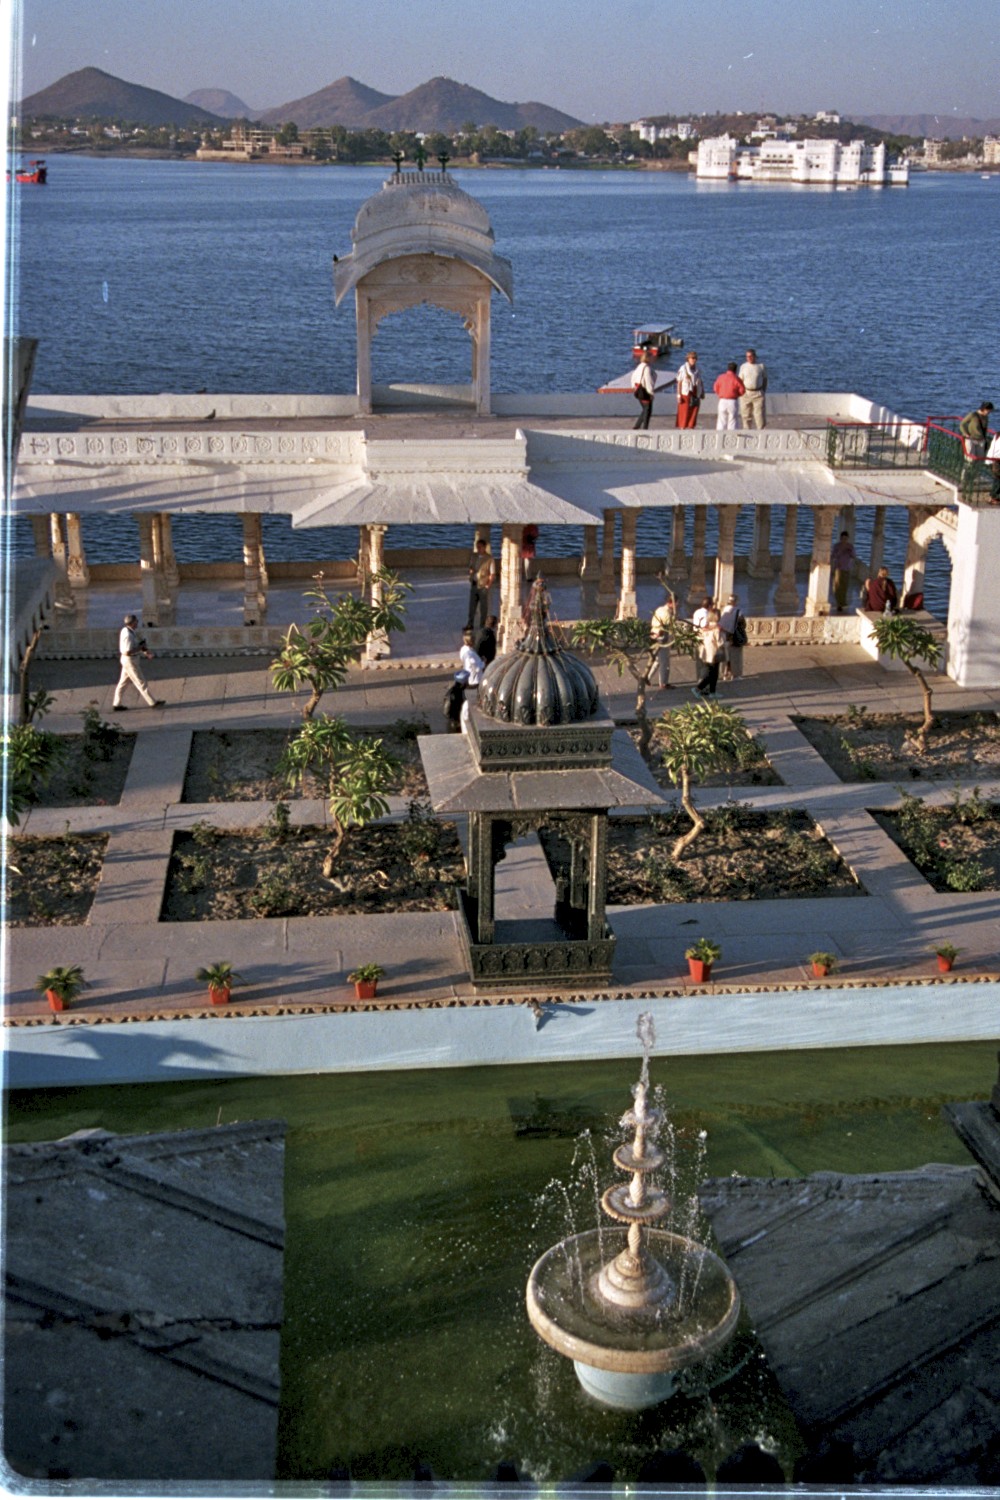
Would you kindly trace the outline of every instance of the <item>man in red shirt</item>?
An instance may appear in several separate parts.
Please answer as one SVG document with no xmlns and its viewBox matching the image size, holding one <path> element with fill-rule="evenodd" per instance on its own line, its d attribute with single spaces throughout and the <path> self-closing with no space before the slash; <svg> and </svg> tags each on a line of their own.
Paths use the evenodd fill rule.
<svg viewBox="0 0 1000 1500">
<path fill-rule="evenodd" d="M 724 372 L 719 375 L 714 383 L 713 389 L 718 398 L 717 430 L 738 430 L 740 426 L 739 413 L 739 398 L 745 394 L 745 387 L 737 372 L 737 365 L 735 361 L 731 361 Z"/>
</svg>

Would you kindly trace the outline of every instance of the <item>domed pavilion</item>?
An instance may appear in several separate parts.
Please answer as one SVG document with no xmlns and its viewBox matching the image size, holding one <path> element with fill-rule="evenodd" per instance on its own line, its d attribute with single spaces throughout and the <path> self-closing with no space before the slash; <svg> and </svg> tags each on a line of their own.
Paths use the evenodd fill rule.
<svg viewBox="0 0 1000 1500">
<path fill-rule="evenodd" d="M 335 305 L 354 289 L 357 326 L 357 390 L 361 412 L 372 411 L 371 345 L 382 319 L 391 313 L 424 303 L 454 311 L 462 318 L 472 342 L 472 369 L 469 399 L 477 414 L 490 413 L 490 314 L 493 289 L 512 300 L 512 273 L 510 263 L 495 252 L 493 231 L 485 207 L 456 184 L 446 170 L 426 171 L 422 168 L 396 171 L 359 209 L 352 232 L 353 252 L 334 262 Z M 422 382 L 424 393 L 432 389 Z"/>
<path fill-rule="evenodd" d="M 468 877 L 459 895 L 460 934 L 471 977 L 475 985 L 535 986 L 540 982 L 589 984 L 610 979 L 616 939 L 606 919 L 608 812 L 613 807 L 661 808 L 667 802 L 625 731 L 617 729 L 601 703 L 591 668 L 556 642 L 549 623 L 547 595 L 541 578 L 532 587 L 526 632 L 512 651 L 496 658 L 485 671 L 469 715 L 468 734 L 423 736 L 418 742 L 434 811 L 443 816 L 468 814 Z M 539 911 L 506 918 L 497 903 L 496 869 L 512 841 L 541 834 L 540 851 L 551 874 L 554 900 L 551 915 Z"/>
</svg>

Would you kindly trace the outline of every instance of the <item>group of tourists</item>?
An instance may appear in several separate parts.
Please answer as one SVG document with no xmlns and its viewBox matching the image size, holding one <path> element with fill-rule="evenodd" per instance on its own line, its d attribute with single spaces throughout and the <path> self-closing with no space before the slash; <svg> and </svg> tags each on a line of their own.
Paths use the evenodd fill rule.
<svg viewBox="0 0 1000 1500">
<path fill-rule="evenodd" d="M 743 651 L 748 639 L 746 619 L 740 608 L 737 595 L 731 593 L 723 604 L 707 594 L 693 614 L 691 623 L 700 633 L 698 653 L 700 672 L 694 691 L 702 696 L 715 696 L 719 680 L 733 682 L 743 676 Z M 670 689 L 670 625 L 677 615 L 675 596 L 668 590 L 668 598 L 654 612 L 651 619 L 652 642 L 657 645 L 657 689 L 662 690 Z"/>
<path fill-rule="evenodd" d="M 757 359 L 756 350 L 747 349 L 744 364 L 731 360 L 712 386 L 718 399 L 717 430 L 738 430 L 742 427 L 763 429 L 766 425 L 765 395 L 767 387 L 767 367 Z M 676 380 L 677 409 L 675 426 L 684 429 L 696 428 L 705 391 L 705 383 L 698 361 L 697 351 L 690 350 L 677 373 Z M 655 391 L 654 365 L 657 351 L 645 348 L 632 375 L 632 391 L 640 406 L 640 413 L 633 426 L 641 431 L 649 428 Z"/>
</svg>

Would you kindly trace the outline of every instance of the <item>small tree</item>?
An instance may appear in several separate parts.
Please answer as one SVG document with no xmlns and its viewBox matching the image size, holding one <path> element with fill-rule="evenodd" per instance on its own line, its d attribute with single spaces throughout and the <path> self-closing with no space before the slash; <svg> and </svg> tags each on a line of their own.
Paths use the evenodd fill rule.
<svg viewBox="0 0 1000 1500">
<path fill-rule="evenodd" d="M 917 732 L 916 742 L 921 752 L 925 751 L 927 735 L 933 724 L 932 690 L 925 676 L 916 663 L 923 660 L 931 669 L 938 665 L 941 655 L 941 644 L 928 630 L 902 615 L 882 615 L 872 623 L 871 629 L 880 653 L 894 660 L 899 660 L 920 683 L 923 697 L 923 720 Z"/>
<path fill-rule="evenodd" d="M 29 722 L 14 725 L 4 734 L 2 746 L 3 764 L 3 786 L 2 812 L 12 828 L 19 824 L 21 814 L 33 805 L 40 790 L 49 780 L 66 755 L 65 745 L 58 736 Z"/>
<path fill-rule="evenodd" d="M 659 723 L 659 736 L 662 748 L 662 763 L 674 785 L 680 788 L 682 806 L 692 822 L 692 828 L 676 840 L 670 857 L 676 862 L 705 826 L 705 822 L 691 799 L 691 783 L 733 762 L 760 745 L 740 715 L 734 708 L 712 699 L 689 703 L 663 716 Z"/>
<path fill-rule="evenodd" d="M 290 786 L 300 786 L 308 773 L 312 772 L 322 784 L 333 827 L 333 838 L 323 864 L 323 877 L 330 879 L 349 826 L 362 826 L 389 813 L 386 791 L 399 768 L 398 763 L 379 739 L 352 734 L 341 718 L 322 715 L 317 719 L 307 721 L 289 743 L 278 767 Z"/>
<path fill-rule="evenodd" d="M 639 749 L 645 761 L 649 764 L 652 729 L 646 707 L 646 695 L 656 670 L 659 650 L 664 646 L 677 653 L 696 659 L 701 639 L 700 632 L 688 622 L 674 618 L 670 621 L 662 637 L 655 637 L 649 622 L 636 618 L 598 619 L 580 621 L 572 629 L 572 643 L 592 653 L 605 654 L 614 665 L 621 677 L 627 672 L 635 679 L 637 693 L 635 712 L 639 727 Z"/>
<path fill-rule="evenodd" d="M 351 666 L 359 662 L 369 636 L 403 631 L 403 600 L 410 587 L 390 571 L 383 569 L 372 575 L 374 599 L 370 602 L 347 592 L 334 599 L 324 585 L 322 574 L 318 575 L 314 587 L 306 591 L 305 598 L 311 602 L 315 615 L 303 631 L 294 623 L 289 627 L 281 653 L 270 665 L 275 687 L 280 691 L 293 692 L 308 684 L 311 693 L 302 710 L 303 720 L 311 719 L 325 691 L 338 688 L 344 681 Z"/>
</svg>

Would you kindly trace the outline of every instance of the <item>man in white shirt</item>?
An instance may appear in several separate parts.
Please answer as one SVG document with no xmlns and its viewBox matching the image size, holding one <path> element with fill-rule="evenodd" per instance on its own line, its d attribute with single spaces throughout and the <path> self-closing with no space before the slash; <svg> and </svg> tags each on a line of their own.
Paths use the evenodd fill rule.
<svg viewBox="0 0 1000 1500">
<path fill-rule="evenodd" d="M 653 642 L 658 645 L 657 661 L 658 673 L 658 689 L 663 690 L 670 688 L 669 676 L 671 652 L 670 647 L 670 627 L 676 616 L 675 597 L 670 593 L 664 603 L 655 610 L 651 618 L 651 634 Z"/>
<path fill-rule="evenodd" d="M 756 428 L 763 429 L 766 425 L 765 394 L 767 386 L 767 368 L 757 359 L 755 350 L 751 348 L 746 351 L 746 361 L 739 367 L 738 376 L 744 387 L 744 393 L 740 400 L 740 415 L 745 428 Z"/>
<path fill-rule="evenodd" d="M 137 661 L 139 655 L 152 660 L 152 654 L 137 634 L 138 619 L 133 613 L 125 616 L 119 639 L 119 650 L 121 673 L 114 693 L 112 707 L 117 712 L 126 711 L 126 706 L 120 701 L 125 687 L 130 681 L 150 708 L 164 706 L 164 700 L 152 698 Z"/>
<path fill-rule="evenodd" d="M 485 664 L 473 646 L 474 632 L 467 628 L 463 632 L 463 638 L 460 650 L 460 668 L 467 676 L 466 690 L 477 688 L 480 683 Z M 461 731 L 467 733 L 469 710 L 467 694 L 461 712 Z"/>
</svg>

